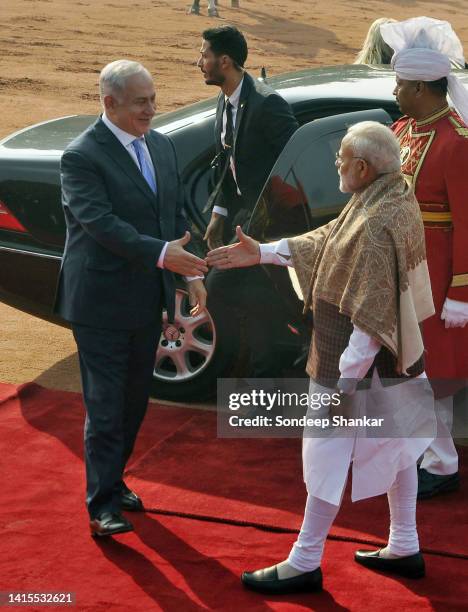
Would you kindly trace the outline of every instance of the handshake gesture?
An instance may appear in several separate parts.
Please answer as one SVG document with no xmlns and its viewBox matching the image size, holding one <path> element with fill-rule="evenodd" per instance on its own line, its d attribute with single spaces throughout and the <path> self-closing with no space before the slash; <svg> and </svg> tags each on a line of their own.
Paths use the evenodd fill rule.
<svg viewBox="0 0 468 612">
<path fill-rule="evenodd" d="M 167 269 L 184 276 L 195 277 L 203 277 L 208 270 L 206 262 L 202 259 L 186 251 L 184 247 L 191 239 L 190 233 L 187 230 L 182 238 L 168 242 L 167 249 L 164 258 L 164 267 Z M 195 278 L 190 280 L 187 279 L 187 288 L 189 295 L 189 300 L 192 307 L 190 311 L 192 316 L 196 316 L 202 312 L 205 308 L 207 295 L 202 278 Z"/>
<path fill-rule="evenodd" d="M 209 270 L 204 260 L 190 253 L 183 248 L 190 241 L 191 237 L 190 232 L 186 231 L 183 237 L 169 242 L 167 248 L 164 258 L 164 267 L 172 272 L 187 276 L 202 276 Z"/>
<path fill-rule="evenodd" d="M 236 226 L 236 233 L 239 243 L 219 247 L 208 252 L 206 259 L 207 264 L 218 269 L 225 269 L 247 267 L 256 265 L 260 263 L 260 247 L 258 242 L 242 232 L 241 226 Z"/>
<path fill-rule="evenodd" d="M 236 233 L 239 243 L 220 247 L 210 250 L 204 260 L 186 251 L 184 247 L 190 240 L 190 233 L 186 232 L 182 238 L 169 242 L 164 259 L 164 267 L 176 273 L 186 276 L 203 276 L 208 270 L 208 266 L 223 269 L 249 267 L 260 263 L 260 248 L 258 242 L 243 233 L 241 226 L 236 226 Z M 206 303 L 206 291 L 201 278 L 188 281 L 188 288 L 190 303 L 193 307 L 191 311 L 192 316 L 199 314 L 204 310 Z"/>
</svg>

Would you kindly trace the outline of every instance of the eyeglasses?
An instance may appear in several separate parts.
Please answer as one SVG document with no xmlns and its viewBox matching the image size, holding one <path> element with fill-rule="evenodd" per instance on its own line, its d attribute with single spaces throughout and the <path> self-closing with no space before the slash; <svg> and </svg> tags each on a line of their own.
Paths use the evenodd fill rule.
<svg viewBox="0 0 468 612">
<path fill-rule="evenodd" d="M 340 165 L 343 163 L 343 159 L 340 155 L 339 152 L 336 152 L 335 155 L 336 162 Z M 366 162 L 366 163 L 370 163 L 364 158 L 359 156 L 351 156 L 351 157 L 347 159 L 359 159 Z"/>
</svg>

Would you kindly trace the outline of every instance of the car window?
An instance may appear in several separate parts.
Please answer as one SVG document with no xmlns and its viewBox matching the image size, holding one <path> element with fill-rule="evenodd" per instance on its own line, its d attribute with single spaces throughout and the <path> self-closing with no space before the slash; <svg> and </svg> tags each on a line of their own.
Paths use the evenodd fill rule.
<svg viewBox="0 0 468 612">
<path fill-rule="evenodd" d="M 341 141 L 349 125 L 360 121 L 373 119 L 390 125 L 391 117 L 381 109 L 374 109 L 319 119 L 303 126 L 294 134 L 277 161 L 255 207 L 249 224 L 248 233 L 261 242 L 266 242 L 287 236 L 297 235 L 324 224 L 337 216 L 349 198 L 349 194 L 344 194 L 339 191 L 339 181 L 335 163 L 335 154 L 339 149 Z"/>
</svg>

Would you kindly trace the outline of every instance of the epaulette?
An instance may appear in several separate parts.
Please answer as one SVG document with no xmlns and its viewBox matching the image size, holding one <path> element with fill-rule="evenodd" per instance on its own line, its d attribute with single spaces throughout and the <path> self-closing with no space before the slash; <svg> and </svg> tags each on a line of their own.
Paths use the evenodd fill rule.
<svg viewBox="0 0 468 612">
<path fill-rule="evenodd" d="M 450 122 L 453 126 L 456 132 L 461 136 L 465 138 L 468 138 L 468 128 L 455 117 L 453 115 L 448 117 Z"/>
</svg>

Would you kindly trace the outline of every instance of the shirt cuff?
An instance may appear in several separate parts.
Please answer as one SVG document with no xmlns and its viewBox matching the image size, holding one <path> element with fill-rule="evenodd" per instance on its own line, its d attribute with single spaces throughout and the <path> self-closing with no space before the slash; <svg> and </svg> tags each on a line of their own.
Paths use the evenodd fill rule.
<svg viewBox="0 0 468 612">
<path fill-rule="evenodd" d="M 287 239 L 282 239 L 276 242 L 260 244 L 260 264 L 270 264 L 293 267 L 293 264 Z"/>
<path fill-rule="evenodd" d="M 228 216 L 228 212 L 227 208 L 222 207 L 215 205 L 211 211 L 226 217 Z"/>
<path fill-rule="evenodd" d="M 168 242 L 166 242 L 161 251 L 159 258 L 158 257 L 157 267 L 161 269 L 164 269 L 164 259 L 166 251 L 168 246 Z"/>
<path fill-rule="evenodd" d="M 193 281 L 193 280 L 202 279 L 202 280 L 206 277 L 202 276 L 184 276 L 185 280 L 187 283 Z"/>
</svg>

